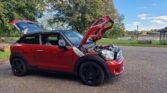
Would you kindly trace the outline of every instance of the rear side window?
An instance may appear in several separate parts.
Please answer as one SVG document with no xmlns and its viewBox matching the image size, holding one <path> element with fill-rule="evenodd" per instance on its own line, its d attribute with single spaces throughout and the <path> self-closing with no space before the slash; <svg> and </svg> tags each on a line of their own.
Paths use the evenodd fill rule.
<svg viewBox="0 0 167 93">
<path fill-rule="evenodd" d="M 39 41 L 39 35 L 26 35 L 28 36 L 23 36 L 18 42 L 18 43 L 27 44 L 40 44 Z"/>
</svg>

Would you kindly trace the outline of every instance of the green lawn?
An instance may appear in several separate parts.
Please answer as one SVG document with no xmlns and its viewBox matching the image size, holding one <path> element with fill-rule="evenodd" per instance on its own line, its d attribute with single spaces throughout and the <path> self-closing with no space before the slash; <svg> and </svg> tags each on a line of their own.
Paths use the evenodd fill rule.
<svg viewBox="0 0 167 93">
<path fill-rule="evenodd" d="M 14 41 L 12 40 L 16 41 L 20 38 L 18 37 L 0 37 L 0 41 L 4 42 L 7 41 Z"/>
<path fill-rule="evenodd" d="M 11 52 L 0 52 L 0 60 L 5 59 L 7 59 L 9 57 L 10 53 Z"/>
<path fill-rule="evenodd" d="M 167 45 L 161 45 L 159 41 L 153 41 L 152 44 L 139 44 L 137 40 L 121 40 L 113 39 L 103 38 L 102 40 L 98 41 L 98 44 L 110 45 L 111 44 L 123 46 L 137 46 L 150 47 L 162 47 L 167 48 Z"/>
<path fill-rule="evenodd" d="M 4 52 L 0 51 L 0 63 L 6 60 L 8 60 L 9 56 L 10 56 L 10 52 L 9 47 L 10 44 L 4 43 L 0 43 L 1 48 L 2 46 L 5 47 L 5 51 Z"/>
<path fill-rule="evenodd" d="M 10 52 L 0 52 L 0 64 L 1 64 L 8 60 L 10 55 Z"/>
</svg>

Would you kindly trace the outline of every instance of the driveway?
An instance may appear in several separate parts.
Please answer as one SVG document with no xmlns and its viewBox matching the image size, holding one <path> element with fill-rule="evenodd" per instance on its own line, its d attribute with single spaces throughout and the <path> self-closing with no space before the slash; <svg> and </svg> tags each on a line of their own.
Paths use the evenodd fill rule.
<svg viewBox="0 0 167 93">
<path fill-rule="evenodd" d="M 10 65 L 7 63 L 0 65 L 0 93 L 167 93 L 167 48 L 156 48 L 136 47 L 122 47 L 125 57 L 126 61 L 125 66 L 125 70 L 124 74 L 123 74 L 117 78 L 115 78 L 104 83 L 103 85 L 95 87 L 84 85 L 78 81 L 76 77 L 70 75 L 45 73 L 37 72 L 31 73 L 30 75 L 23 77 L 16 77 L 12 75 Z"/>
</svg>

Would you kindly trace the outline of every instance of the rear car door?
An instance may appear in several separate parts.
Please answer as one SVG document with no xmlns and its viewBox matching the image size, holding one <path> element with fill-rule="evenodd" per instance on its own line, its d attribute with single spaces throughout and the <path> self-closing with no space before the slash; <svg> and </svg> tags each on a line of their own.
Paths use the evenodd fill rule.
<svg viewBox="0 0 167 93">
<path fill-rule="evenodd" d="M 39 48 L 40 47 L 39 34 L 34 34 L 30 35 L 25 35 L 21 38 L 20 39 L 19 41 L 18 39 L 16 46 L 20 46 L 17 48 L 21 48 L 17 50 L 20 50 L 21 55 L 23 55 L 23 57 L 27 60 L 30 65 L 37 65 L 37 62 L 35 60 L 35 56 L 36 52 Z"/>
<path fill-rule="evenodd" d="M 74 52 L 73 53 L 73 48 L 71 46 L 67 46 L 67 49 L 69 50 L 64 50 L 64 49 L 59 47 L 58 45 L 58 41 L 60 38 L 63 39 L 59 33 L 47 33 L 49 34 L 43 33 L 45 34 L 41 34 L 42 41 L 42 45 L 40 45 L 40 47 L 37 53 L 36 54 L 36 61 L 38 61 L 39 68 L 40 67 L 41 67 L 45 69 L 49 69 L 54 70 L 68 72 L 72 72 L 74 67 L 74 62 L 75 64 L 74 59 L 75 59 L 74 57 L 76 56 Z"/>
</svg>

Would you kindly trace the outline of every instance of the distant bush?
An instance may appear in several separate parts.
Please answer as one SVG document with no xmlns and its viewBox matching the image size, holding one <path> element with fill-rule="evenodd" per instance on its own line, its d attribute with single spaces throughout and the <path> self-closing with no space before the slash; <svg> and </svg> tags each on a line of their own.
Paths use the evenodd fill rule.
<svg viewBox="0 0 167 93">
<path fill-rule="evenodd" d="M 152 44 L 152 40 L 138 40 L 138 43 L 141 44 Z"/>
<path fill-rule="evenodd" d="M 160 43 L 162 45 L 167 45 L 167 40 L 161 40 Z"/>
</svg>

